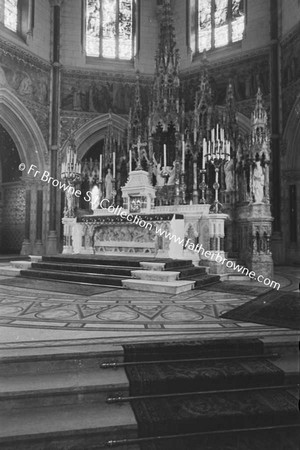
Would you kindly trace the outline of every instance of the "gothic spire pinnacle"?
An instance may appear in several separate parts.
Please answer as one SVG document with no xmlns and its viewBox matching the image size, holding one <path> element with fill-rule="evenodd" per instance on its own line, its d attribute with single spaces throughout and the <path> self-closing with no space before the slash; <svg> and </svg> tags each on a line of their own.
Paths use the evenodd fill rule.
<svg viewBox="0 0 300 450">
<path fill-rule="evenodd" d="M 168 124 L 173 123 L 178 130 L 179 124 L 178 114 L 179 112 L 179 88 L 180 84 L 179 75 L 179 52 L 176 46 L 175 32 L 170 2 L 169 0 L 163 0 L 160 22 L 160 37 L 155 59 L 156 65 L 155 76 L 153 88 L 153 101 L 151 119 L 151 130 L 153 133 L 160 122 L 165 132 L 168 128 Z"/>
<path fill-rule="evenodd" d="M 136 75 L 135 91 L 134 98 L 134 104 L 132 109 L 130 113 L 130 120 L 129 127 L 131 131 L 131 140 L 135 142 L 137 141 L 138 137 L 142 135 L 143 129 L 142 105 L 141 101 L 140 84 L 140 76 L 138 71 L 137 70 Z"/>
</svg>

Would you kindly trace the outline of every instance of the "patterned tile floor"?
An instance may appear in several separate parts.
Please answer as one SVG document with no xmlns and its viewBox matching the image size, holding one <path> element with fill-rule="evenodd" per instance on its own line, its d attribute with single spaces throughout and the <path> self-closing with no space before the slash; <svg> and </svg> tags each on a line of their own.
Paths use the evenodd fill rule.
<svg viewBox="0 0 300 450">
<path fill-rule="evenodd" d="M 257 324 L 233 321 L 219 318 L 221 314 L 250 300 L 256 296 L 253 291 L 265 292 L 263 285 L 256 284 L 257 288 L 253 290 L 253 282 L 231 282 L 245 286 L 244 293 L 215 292 L 211 290 L 196 290 L 177 295 L 158 294 L 116 289 L 87 297 L 77 295 L 17 288 L 1 285 L 1 280 L 6 277 L 0 277 L 0 344 L 16 341 L 20 342 L 34 340 L 104 338 L 112 338 L 184 334 L 196 334 L 201 336 L 222 335 L 261 335 L 291 333 L 293 332 Z M 274 278 L 281 283 L 281 289 L 297 290 L 300 279 L 300 267 L 280 267 Z"/>
</svg>

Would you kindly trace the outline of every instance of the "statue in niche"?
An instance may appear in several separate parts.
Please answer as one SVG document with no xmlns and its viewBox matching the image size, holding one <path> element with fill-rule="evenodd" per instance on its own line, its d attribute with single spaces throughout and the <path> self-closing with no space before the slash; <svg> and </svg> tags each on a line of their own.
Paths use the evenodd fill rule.
<svg viewBox="0 0 300 450">
<path fill-rule="evenodd" d="M 260 203 L 263 201 L 264 195 L 264 183 L 265 179 L 264 170 L 262 166 L 261 165 L 260 161 L 256 161 L 255 164 L 253 171 L 253 190 L 254 202 L 256 203 Z"/>
<path fill-rule="evenodd" d="M 73 110 L 76 111 L 81 111 L 82 109 L 81 94 L 82 94 L 80 90 L 75 87 L 72 88 L 73 98 Z"/>
<path fill-rule="evenodd" d="M 27 76 L 25 76 L 22 80 L 21 82 L 18 90 L 21 95 L 31 95 L 32 93 L 32 83 L 31 79 Z"/>
<path fill-rule="evenodd" d="M 38 81 L 36 92 L 36 94 L 37 98 L 40 103 L 45 103 L 47 100 L 48 96 L 48 92 L 47 85 L 45 81 Z"/>
<path fill-rule="evenodd" d="M 0 64 L 0 88 L 1 86 L 3 87 L 7 87 L 8 85 L 8 84 L 4 70 L 1 66 Z"/>
<path fill-rule="evenodd" d="M 90 112 L 97 112 L 97 111 L 94 104 L 94 98 L 96 94 L 95 92 L 96 90 L 95 84 L 93 83 L 92 83 L 88 91 L 88 108 Z"/>
<path fill-rule="evenodd" d="M 225 181 L 226 190 L 227 192 L 235 190 L 234 189 L 234 163 L 233 159 L 229 159 L 231 160 L 226 161 L 224 165 Z"/>
<path fill-rule="evenodd" d="M 111 169 L 109 167 L 107 173 L 107 174 L 105 178 L 105 196 L 107 199 L 111 199 L 112 197 L 112 193 L 113 187 L 112 183 L 113 177 L 111 173 Z"/>
<path fill-rule="evenodd" d="M 97 185 L 94 185 L 91 191 L 91 208 L 94 212 L 99 206 L 100 200 L 100 190 Z"/>
</svg>

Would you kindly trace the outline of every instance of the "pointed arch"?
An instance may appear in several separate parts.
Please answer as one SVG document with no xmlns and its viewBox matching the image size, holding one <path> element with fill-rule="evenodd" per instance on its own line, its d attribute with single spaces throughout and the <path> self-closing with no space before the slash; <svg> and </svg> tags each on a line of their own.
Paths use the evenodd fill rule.
<svg viewBox="0 0 300 450">
<path fill-rule="evenodd" d="M 74 134 L 75 142 L 77 150 L 77 156 L 80 161 L 83 158 L 86 152 L 96 143 L 101 140 L 105 138 L 107 128 L 110 125 L 118 132 L 123 136 L 128 126 L 128 120 L 118 115 L 111 113 L 107 113 L 95 118 L 78 129 Z M 68 143 L 66 141 L 62 147 L 62 159 L 64 157 Z"/>
<path fill-rule="evenodd" d="M 300 170 L 300 148 L 299 144 L 300 140 L 300 93 L 296 99 L 287 121 L 283 136 L 283 141 L 286 145 L 285 154 L 283 159 L 282 170 Z"/>
<path fill-rule="evenodd" d="M 25 163 L 27 168 L 32 164 L 34 164 L 41 170 L 43 170 L 45 166 L 45 156 L 48 151 L 46 143 L 41 131 L 36 121 L 30 112 L 14 93 L 5 87 L 0 87 L 0 107 L 1 111 L 0 118 L 0 122 L 12 138 L 18 150 L 21 161 Z"/>
</svg>

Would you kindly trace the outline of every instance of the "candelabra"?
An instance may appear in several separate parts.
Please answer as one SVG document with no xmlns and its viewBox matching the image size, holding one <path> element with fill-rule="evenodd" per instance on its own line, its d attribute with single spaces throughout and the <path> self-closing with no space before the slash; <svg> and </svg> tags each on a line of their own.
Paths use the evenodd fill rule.
<svg viewBox="0 0 300 450">
<path fill-rule="evenodd" d="M 200 204 L 205 204 L 206 202 L 205 195 L 205 191 L 207 188 L 207 186 L 205 182 L 205 177 L 206 171 L 205 169 L 201 169 L 200 172 L 202 179 L 202 180 L 199 186 L 201 191 L 201 195 Z"/>
<path fill-rule="evenodd" d="M 81 163 L 77 161 L 77 155 L 75 143 L 73 138 L 70 138 L 70 143 L 67 149 L 66 157 L 67 155 L 66 161 L 62 162 L 61 175 L 62 179 L 67 182 L 69 186 L 66 190 L 64 214 L 65 217 L 75 217 L 75 198 L 76 184 L 80 181 L 81 177 Z"/>
<path fill-rule="evenodd" d="M 203 139 L 203 143 L 202 176 L 201 191 L 202 189 L 202 199 L 204 198 L 203 191 L 205 188 L 204 175 L 205 171 L 205 158 L 208 164 L 213 164 L 215 171 L 215 181 L 213 185 L 215 192 L 215 198 L 210 210 L 213 213 L 217 213 L 222 212 L 222 205 L 219 201 L 219 190 L 220 186 L 219 181 L 219 174 L 220 168 L 223 162 L 231 159 L 230 150 L 230 141 L 225 139 L 225 134 L 224 129 L 217 124 L 216 128 L 211 130 L 210 136 L 210 140 Z"/>
</svg>

